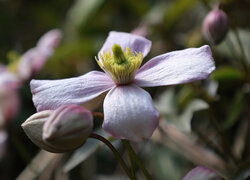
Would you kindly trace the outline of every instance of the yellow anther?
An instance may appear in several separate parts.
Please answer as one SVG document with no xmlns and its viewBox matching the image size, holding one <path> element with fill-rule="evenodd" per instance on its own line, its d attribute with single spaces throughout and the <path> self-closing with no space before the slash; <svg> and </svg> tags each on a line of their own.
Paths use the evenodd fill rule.
<svg viewBox="0 0 250 180">
<path fill-rule="evenodd" d="M 123 51 L 120 45 L 116 44 L 114 44 L 112 48 L 112 55 L 110 51 L 109 50 L 106 54 L 105 52 L 99 54 L 101 61 L 96 58 L 98 64 L 105 72 L 109 74 L 112 79 L 118 84 L 126 84 L 131 83 L 133 79 L 137 70 L 140 66 L 143 59 L 143 56 L 141 52 L 135 52 L 135 54 L 131 52 L 130 48 L 126 47 L 126 52 Z"/>
</svg>

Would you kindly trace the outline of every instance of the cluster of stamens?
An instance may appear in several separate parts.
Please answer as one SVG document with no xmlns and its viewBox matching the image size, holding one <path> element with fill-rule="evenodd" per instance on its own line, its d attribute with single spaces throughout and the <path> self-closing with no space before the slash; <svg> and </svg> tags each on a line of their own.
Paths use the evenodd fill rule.
<svg viewBox="0 0 250 180">
<path fill-rule="evenodd" d="M 114 44 L 112 48 L 112 54 L 110 50 L 106 53 L 104 52 L 99 54 L 101 60 L 96 59 L 98 64 L 104 71 L 110 75 L 114 82 L 120 85 L 125 84 L 127 84 L 133 81 L 135 74 L 137 70 L 140 66 L 143 59 L 143 56 L 141 52 L 137 53 L 139 52 L 132 53 L 130 48 L 126 47 L 126 52 L 122 50 L 121 46 L 117 44 Z"/>
</svg>

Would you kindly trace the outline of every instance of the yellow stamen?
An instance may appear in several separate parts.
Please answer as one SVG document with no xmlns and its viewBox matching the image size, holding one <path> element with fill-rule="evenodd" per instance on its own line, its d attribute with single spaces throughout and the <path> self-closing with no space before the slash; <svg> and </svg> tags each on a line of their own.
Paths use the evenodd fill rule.
<svg viewBox="0 0 250 180">
<path fill-rule="evenodd" d="M 126 84 L 131 83 L 133 79 L 137 70 L 140 66 L 143 58 L 142 52 L 137 53 L 139 52 L 132 53 L 129 47 L 126 48 L 126 52 L 123 51 L 120 45 L 116 44 L 114 44 L 112 48 L 112 50 L 113 56 L 109 50 L 106 54 L 105 52 L 99 54 L 101 61 L 101 63 L 96 57 L 96 60 L 98 64 L 105 72 L 109 74 L 114 81 L 118 84 Z"/>
</svg>

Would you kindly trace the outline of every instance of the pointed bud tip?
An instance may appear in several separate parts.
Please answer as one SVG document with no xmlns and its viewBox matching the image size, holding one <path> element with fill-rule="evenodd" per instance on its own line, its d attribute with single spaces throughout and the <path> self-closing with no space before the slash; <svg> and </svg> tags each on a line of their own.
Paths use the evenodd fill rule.
<svg viewBox="0 0 250 180">
<path fill-rule="evenodd" d="M 84 144 L 86 140 L 92 131 L 93 127 L 93 118 L 91 112 L 80 106 L 74 105 L 64 105 L 53 111 L 52 110 L 44 111 L 39 112 L 33 115 L 25 121 L 22 125 L 22 127 L 27 135 L 31 140 L 34 143 L 41 148 L 50 152 L 57 153 L 61 153 L 70 151 L 74 150 Z"/>
</svg>

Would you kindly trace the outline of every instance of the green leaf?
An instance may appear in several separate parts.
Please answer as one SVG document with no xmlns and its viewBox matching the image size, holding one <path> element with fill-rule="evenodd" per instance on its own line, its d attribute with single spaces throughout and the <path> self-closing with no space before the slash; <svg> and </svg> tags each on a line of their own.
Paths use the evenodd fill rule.
<svg viewBox="0 0 250 180">
<path fill-rule="evenodd" d="M 165 11 L 165 21 L 169 27 L 170 27 L 175 24 L 175 23 L 179 18 L 183 17 L 184 13 L 191 9 L 197 2 L 197 0 L 184 0 L 186 1 L 180 0 L 175 0 L 177 1 L 172 1 L 172 2 Z"/>
<path fill-rule="evenodd" d="M 191 130 L 191 122 L 194 112 L 206 109 L 210 106 L 204 101 L 199 99 L 194 99 L 188 104 L 185 110 L 179 117 L 179 126 L 177 126 L 178 128 L 179 129 L 183 131 L 190 132 Z"/>
<path fill-rule="evenodd" d="M 244 77 L 243 72 L 238 69 L 234 67 L 228 66 L 223 66 L 218 68 L 213 72 L 213 73 L 211 77 L 215 80 L 225 82 L 238 81 L 242 81 Z"/>
<path fill-rule="evenodd" d="M 161 179 L 180 180 L 184 175 L 183 171 L 184 172 L 186 171 L 185 167 L 186 167 L 188 163 L 187 160 L 182 158 L 177 152 L 166 147 L 160 146 L 156 147 L 158 148 L 153 148 L 151 153 L 150 164 L 152 164 L 152 168 L 155 173 L 156 179 Z"/>
<path fill-rule="evenodd" d="M 238 165 L 236 173 L 235 172 L 233 176 L 231 176 L 229 180 L 240 180 L 247 179 L 250 175 L 250 162 L 248 161 L 243 164 Z"/>
<path fill-rule="evenodd" d="M 65 26 L 65 31 L 66 37 L 71 39 L 75 39 L 78 37 L 72 37 L 72 35 L 77 35 L 78 30 L 80 26 L 85 26 L 90 19 L 98 10 L 105 1 L 106 0 L 77 0 L 70 9 L 67 16 Z"/>
<path fill-rule="evenodd" d="M 194 90 L 193 89 L 191 86 L 184 86 L 180 91 L 177 96 L 178 105 L 182 108 L 186 106 L 191 99 L 192 99 Z"/>
<path fill-rule="evenodd" d="M 182 113 L 178 113 L 177 99 L 174 93 L 174 89 L 173 88 L 169 88 L 158 97 L 154 103 L 159 112 L 166 117 L 166 123 L 170 125 L 170 124 L 175 126 L 180 130 L 186 132 L 190 132 L 191 130 L 191 122 L 194 112 L 206 109 L 210 106 L 204 101 L 199 99 L 188 100 L 190 101 L 186 104 L 184 111 L 183 109 Z"/>
<path fill-rule="evenodd" d="M 243 100 L 244 97 L 242 92 L 240 90 L 235 96 L 232 101 L 232 104 L 229 111 L 226 119 L 223 124 L 223 126 L 226 130 L 227 129 L 231 127 L 236 123 L 240 116 L 242 112 L 243 108 L 244 105 Z"/>
<path fill-rule="evenodd" d="M 186 108 L 183 113 L 179 114 L 167 114 L 166 117 L 167 121 L 165 122 L 170 125 L 170 124 L 175 126 L 176 127 L 180 130 L 184 132 L 191 132 L 191 122 L 194 112 L 206 109 L 210 106 L 204 101 L 199 99 L 193 99 L 186 107 Z"/>
<path fill-rule="evenodd" d="M 155 105 L 158 111 L 162 114 L 175 114 L 177 109 L 176 100 L 175 101 L 174 89 L 172 88 L 170 88 L 165 91 L 159 96 L 158 96 L 154 102 Z"/>
<path fill-rule="evenodd" d="M 235 35 L 233 31 L 229 31 L 228 35 L 227 36 L 227 41 L 223 41 L 222 43 L 215 47 L 218 52 L 222 56 L 229 58 L 233 61 L 240 61 L 241 56 L 242 56 L 239 46 L 238 42 Z M 250 37 L 249 35 L 250 31 L 245 29 L 238 29 L 239 36 L 241 41 L 242 42 L 244 51 L 246 55 L 246 59 L 248 60 L 248 65 L 250 65 L 250 50 L 249 52 L 250 46 Z"/>
</svg>

